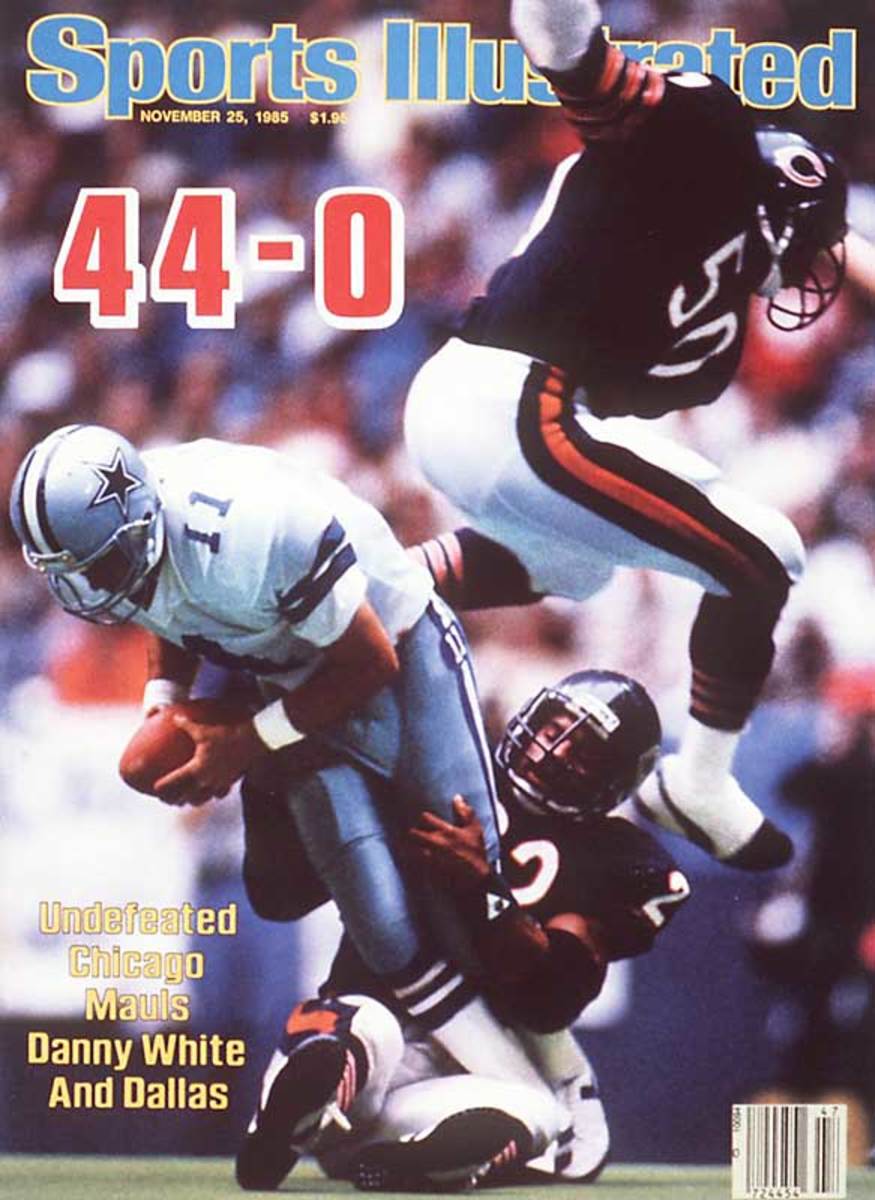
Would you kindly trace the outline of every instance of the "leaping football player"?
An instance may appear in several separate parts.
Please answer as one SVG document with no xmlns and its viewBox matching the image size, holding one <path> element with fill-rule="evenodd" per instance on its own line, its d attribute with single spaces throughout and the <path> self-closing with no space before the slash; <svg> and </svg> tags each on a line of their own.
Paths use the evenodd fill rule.
<svg viewBox="0 0 875 1200">
<path fill-rule="evenodd" d="M 560 163 L 529 230 L 465 315 L 458 333 L 425 364 L 412 385 L 406 412 L 406 444 L 427 479 L 459 508 L 471 526 L 449 546 L 432 548 L 437 560 L 447 551 L 457 583 L 470 574 L 480 579 L 468 606 L 528 602 L 546 593 L 584 600 L 605 585 L 617 565 L 653 568 L 693 580 L 705 590 L 690 637 L 692 688 L 689 718 L 677 754 L 666 755 L 639 795 L 646 816 L 736 867 L 757 870 L 781 866 L 792 855 L 792 844 L 743 791 L 730 773 L 737 743 L 772 665 L 774 628 L 804 561 L 802 541 L 786 517 L 725 485 L 713 463 L 649 430 L 645 419 L 716 400 L 731 381 L 741 356 L 751 296 L 767 297 L 769 318 L 782 329 L 802 328 L 818 318 L 836 298 L 844 273 L 846 181 L 831 153 L 793 132 L 757 127 L 732 90 L 715 76 L 651 70 L 605 41 L 597 0 L 512 0 L 511 23 L 530 60 L 550 80 L 585 149 Z M 504 564 L 481 573 L 478 555 L 494 562 L 503 550 Z"/>
<path fill-rule="evenodd" d="M 363 959 L 471 1070 L 497 1053 L 511 1077 L 537 1079 L 523 1053 L 505 1034 L 467 979 L 422 932 L 421 913 L 411 905 L 395 857 L 382 791 L 390 780 L 399 822 L 405 827 L 425 807 L 451 821 L 453 794 L 465 794 L 484 828 L 487 858 L 498 867 L 499 845 L 494 815 L 494 781 L 477 704 L 465 636 L 449 609 L 435 596 L 429 574 L 406 555 L 377 511 L 322 473 L 291 469 L 275 451 L 208 440 L 140 453 L 126 440 L 105 427 L 74 425 L 61 428 L 32 448 L 19 468 L 11 493 L 11 518 L 29 565 L 44 574 L 56 599 L 74 616 L 109 624 L 132 619 L 154 634 L 144 705 L 148 710 L 186 696 L 200 660 L 253 673 L 263 686 L 263 705 L 252 717 L 216 727 L 178 718 L 196 746 L 190 761 L 156 782 L 161 799 L 198 803 L 225 794 L 238 777 L 309 735 L 333 752 L 322 769 L 289 781 L 284 796 L 318 873 L 336 900 L 348 931 Z M 432 925 L 462 954 L 466 932 L 450 900 L 434 890 L 430 898 Z M 502 880 L 494 874 L 492 903 L 511 904 Z"/>
<path fill-rule="evenodd" d="M 659 752 L 660 726 L 654 705 L 639 683 L 613 672 L 581 670 L 542 690 L 511 718 L 496 754 L 504 868 L 519 906 L 488 922 L 485 903 L 490 872 L 480 823 L 472 808 L 459 796 L 452 821 L 425 813 L 410 834 L 413 851 L 460 898 L 489 978 L 487 996 L 502 1020 L 516 1031 L 553 1098 L 521 1081 L 497 1083 L 491 1070 L 467 1074 L 403 1014 L 344 938 L 321 997 L 295 1006 L 264 1077 L 260 1101 L 237 1158 L 237 1179 L 245 1189 L 275 1189 L 304 1152 L 316 1153 L 326 1172 L 374 1190 L 426 1190 L 479 1180 L 505 1183 L 524 1178 L 526 1163 L 550 1150 L 533 1179 L 593 1180 L 609 1154 L 609 1132 L 594 1072 L 568 1026 L 600 992 L 609 962 L 645 953 L 690 893 L 686 879 L 652 836 L 611 812 L 649 773 Z M 306 860 L 288 813 L 265 793 L 246 797 L 246 873 L 247 891 L 257 912 L 268 919 L 292 920 L 329 898 Z"/>
</svg>

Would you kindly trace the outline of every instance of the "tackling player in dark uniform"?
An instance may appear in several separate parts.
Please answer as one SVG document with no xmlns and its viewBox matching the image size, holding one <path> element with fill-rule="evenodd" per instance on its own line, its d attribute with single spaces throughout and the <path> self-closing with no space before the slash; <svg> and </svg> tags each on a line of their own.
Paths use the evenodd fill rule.
<svg viewBox="0 0 875 1200">
<path fill-rule="evenodd" d="M 666 757 L 640 797 L 646 815 L 735 866 L 761 870 L 785 863 L 793 847 L 742 791 L 730 773 L 736 744 L 772 665 L 774 627 L 805 558 L 801 540 L 787 518 L 728 487 L 713 464 L 648 429 L 644 419 L 715 400 L 731 381 L 741 356 L 750 297 L 767 296 L 771 320 L 783 328 L 799 328 L 816 319 L 836 296 L 843 276 L 846 184 L 832 156 L 795 133 L 758 128 L 733 92 L 715 76 L 654 70 L 627 58 L 604 39 L 596 0 L 512 0 L 512 23 L 530 59 L 551 81 L 585 148 L 559 165 L 531 227 L 467 313 L 457 334 L 422 368 L 411 389 L 406 416 L 407 446 L 428 479 L 463 511 L 472 528 L 448 552 L 449 569 L 462 584 L 461 606 L 526 602 L 548 593 L 584 600 L 605 585 L 617 565 L 655 568 L 696 581 L 705 591 L 689 644 L 693 671 L 690 717 L 678 754 Z"/>
<path fill-rule="evenodd" d="M 271 1067 L 262 1102 L 238 1157 L 238 1178 L 244 1187 L 277 1186 L 326 1115 L 334 1119 L 338 1102 L 355 1128 L 355 1102 L 374 1072 L 365 1111 L 373 1123 L 375 1106 L 388 1105 L 386 1118 L 351 1148 L 316 1146 L 332 1172 L 356 1176 L 369 1187 L 388 1187 L 459 1168 L 465 1178 L 513 1143 L 517 1168 L 553 1142 L 552 1172 L 567 1178 L 593 1178 L 604 1164 L 609 1135 L 591 1067 L 567 1028 L 600 991 L 609 962 L 643 953 L 690 892 L 686 879 L 655 839 L 623 818 L 608 815 L 647 775 L 659 754 L 660 726 L 654 706 L 641 686 L 619 673 L 582 670 L 541 691 L 512 717 L 496 753 L 504 877 L 500 885 L 489 868 L 479 820 L 460 796 L 455 801 L 455 824 L 427 814 L 409 834 L 413 855 L 459 897 L 483 964 L 482 989 L 503 1021 L 517 1029 L 538 1076 L 562 1107 L 561 1127 L 552 1128 L 532 1081 L 503 1099 L 490 1080 L 468 1077 L 459 1096 L 459 1066 L 423 1048 L 428 1023 L 404 1031 L 411 1050 L 397 1076 L 386 1065 L 386 1016 L 405 1017 L 380 981 L 365 970 L 349 939 L 344 938 L 321 997 L 295 1009 Z M 264 796 L 246 796 L 247 850 L 245 876 L 252 905 L 264 918 L 284 920 L 297 918 L 328 897 L 303 857 L 292 825 Z M 355 1086 L 351 1088 L 348 1052 L 355 1056 Z M 439 975 L 431 981 L 436 995 L 445 982 Z M 435 1085 L 423 1101 L 424 1081 Z M 377 1010 L 360 998 L 379 1001 Z"/>
<path fill-rule="evenodd" d="M 547 1033 L 567 1026 L 599 992 L 607 963 L 649 951 L 657 932 L 689 893 L 688 883 L 668 854 L 649 834 L 622 818 L 607 815 L 647 777 L 655 762 L 661 733 L 657 714 L 643 687 L 627 677 L 613 672 L 588 670 L 573 674 L 536 694 L 510 721 L 496 752 L 503 870 L 515 901 L 541 931 L 528 953 L 508 954 L 496 930 L 481 920 L 481 945 L 490 976 L 498 981 L 489 998 L 507 1022 Z M 479 822 L 469 806 L 457 798 L 455 824 L 427 815 L 410 834 L 424 860 L 462 895 L 474 891 L 468 920 L 475 928 L 481 896 L 490 879 Z M 503 987 L 511 971 L 513 988 Z"/>
</svg>

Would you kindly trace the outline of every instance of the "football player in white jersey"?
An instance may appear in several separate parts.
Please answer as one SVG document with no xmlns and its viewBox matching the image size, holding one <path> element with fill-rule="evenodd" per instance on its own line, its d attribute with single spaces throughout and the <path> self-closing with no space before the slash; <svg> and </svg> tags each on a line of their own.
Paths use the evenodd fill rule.
<svg viewBox="0 0 875 1200">
<path fill-rule="evenodd" d="M 12 485 L 11 514 L 27 563 L 44 574 L 54 595 L 69 613 L 97 622 L 137 621 L 154 635 L 144 706 L 147 710 L 186 697 L 200 660 L 249 671 L 260 681 L 265 702 L 253 716 L 228 725 L 206 726 L 179 718 L 196 745 L 191 760 L 155 785 L 161 799 L 199 803 L 223 794 L 252 767 L 311 734 L 331 755 L 323 769 L 291 782 L 286 798 L 312 862 L 337 902 L 349 934 L 369 966 L 470 1070 L 497 1054 L 511 1077 L 533 1076 L 526 1059 L 495 1022 L 467 978 L 438 949 L 452 943 L 465 969 L 477 966 L 451 899 L 433 890 L 428 897 L 429 924 L 443 935 L 433 941 L 417 906 L 411 902 L 393 851 L 395 828 L 405 829 L 423 808 L 450 819 L 453 794 L 466 794 L 485 828 L 490 861 L 499 867 L 492 777 L 464 635 L 452 614 L 434 594 L 428 572 L 408 558 L 377 511 L 326 475 L 289 467 L 275 451 L 206 440 L 140 454 L 126 439 L 103 427 L 74 425 L 59 429 L 29 451 Z M 497 871 L 492 906 L 512 904 Z M 386 804 L 383 780 L 392 783 L 392 804 Z"/>
<path fill-rule="evenodd" d="M 749 304 L 755 293 L 768 299 L 768 317 L 782 329 L 804 328 L 836 298 L 843 277 L 846 186 L 843 172 L 830 153 L 800 135 L 772 127 L 758 128 L 733 91 L 716 76 L 661 71 L 632 59 L 605 39 L 597 0 L 512 0 L 512 27 L 534 65 L 549 79 L 585 149 L 560 163 L 531 227 L 470 306 L 454 336 L 423 366 L 411 388 L 406 415 L 406 444 L 428 480 L 454 502 L 475 532 L 513 555 L 518 572 L 517 602 L 548 593 L 584 600 L 605 585 L 616 566 L 653 568 L 692 580 L 705 591 L 689 642 L 693 678 L 689 718 L 678 754 L 666 756 L 640 794 L 650 818 L 694 841 L 720 860 L 751 870 L 781 866 L 793 849 L 730 774 L 736 745 L 772 664 L 774 627 L 805 558 L 801 540 L 785 516 L 726 485 L 715 465 L 647 427 L 646 419 L 717 400 L 734 376 L 742 352 Z"/>
</svg>

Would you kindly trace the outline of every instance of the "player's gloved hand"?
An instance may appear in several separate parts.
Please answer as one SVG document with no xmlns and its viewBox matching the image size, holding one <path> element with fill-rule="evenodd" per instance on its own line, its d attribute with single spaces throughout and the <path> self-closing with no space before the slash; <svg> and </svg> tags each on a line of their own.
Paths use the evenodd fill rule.
<svg viewBox="0 0 875 1200">
<path fill-rule="evenodd" d="M 492 874 L 486 853 L 483 830 L 474 811 L 461 796 L 457 794 L 452 801 L 456 823 L 452 824 L 429 812 L 425 812 L 420 816 L 419 823 L 408 832 L 413 856 L 434 870 L 454 890 L 460 893 L 478 891 L 489 885 Z"/>
<path fill-rule="evenodd" d="M 167 803 L 202 804 L 213 798 L 225 796 L 232 786 L 249 768 L 256 759 L 265 753 L 265 748 L 250 721 L 226 725 L 207 725 L 198 723 L 181 714 L 174 718 L 176 724 L 189 735 L 195 746 L 194 753 L 187 763 L 157 780 L 155 784 L 155 794 Z"/>
</svg>

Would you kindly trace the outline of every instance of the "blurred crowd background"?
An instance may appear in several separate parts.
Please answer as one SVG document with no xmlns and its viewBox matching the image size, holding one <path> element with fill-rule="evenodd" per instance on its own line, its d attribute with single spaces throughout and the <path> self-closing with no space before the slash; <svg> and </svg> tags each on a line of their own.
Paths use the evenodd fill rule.
<svg viewBox="0 0 875 1200">
<path fill-rule="evenodd" d="M 362 90 L 340 126 L 310 126 L 306 107 L 290 107 L 289 125 L 163 125 L 103 120 L 100 104 L 43 109 L 27 99 L 22 85 L 27 22 L 62 5 L 4 4 L 0 22 L 0 496 L 29 445 L 70 421 L 107 423 L 143 447 L 207 436 L 256 442 L 338 475 L 382 510 L 406 544 L 453 526 L 454 515 L 414 472 L 403 451 L 400 417 L 409 380 L 526 227 L 556 161 L 576 146 L 557 112 L 540 108 L 382 104 L 380 94 L 381 23 L 389 15 L 471 22 L 477 36 L 507 36 L 506 0 L 429 0 L 392 7 L 369 0 L 216 1 L 199 7 L 169 0 L 88 2 L 116 36 L 262 36 L 272 20 L 296 21 L 303 36 L 348 36 L 358 43 Z M 718 404 L 663 419 L 663 429 L 719 463 L 732 483 L 787 512 L 804 534 L 810 561 L 780 628 L 780 649 L 767 696 L 743 743 L 739 774 L 761 803 L 798 838 L 799 855 L 777 882 L 734 876 L 677 845 L 696 896 L 654 957 L 619 975 L 589 1037 L 608 1089 L 618 1157 L 724 1160 L 729 1102 L 766 1088 L 779 1095 L 851 1095 L 863 1120 L 875 1101 L 875 817 L 875 315 L 871 298 L 848 289 L 826 317 L 800 334 L 777 334 L 757 310 L 739 378 Z M 216 1134 L 188 1126 L 184 1146 L 117 1122 L 108 1145 L 81 1113 L 46 1124 L 43 1083 L 14 1074 L 20 1028 L 81 1016 L 82 985 L 66 975 L 64 947 L 35 930 L 38 900 L 244 903 L 239 890 L 240 827 L 235 798 L 183 815 L 126 792 L 115 776 L 117 754 L 135 723 L 144 674 L 142 635 L 133 627 L 101 631 L 63 615 L 21 558 L 3 501 L 0 515 L 0 1005 L 9 1096 L 26 1098 L 0 1107 L 0 1147 L 216 1149 Z M 221 185 L 235 189 L 240 246 L 251 233 L 301 232 L 311 247 L 314 200 L 329 187 L 352 184 L 386 187 L 403 203 L 407 226 L 407 301 L 403 317 L 387 331 L 359 333 L 330 329 L 315 312 L 310 274 L 247 276 L 235 332 L 189 330 L 182 305 L 145 303 L 137 331 L 93 330 L 84 305 L 62 305 L 52 298 L 52 269 L 79 187 L 134 186 L 141 196 L 141 261 L 149 263 L 176 187 Z M 625 670 L 643 681 L 657 700 L 669 742 L 678 734 L 688 700 L 686 642 L 698 595 L 694 587 L 666 577 L 627 570 L 585 607 L 556 602 L 469 618 L 484 705 L 492 732 L 539 685 L 583 664 Z M 706 41 L 711 26 L 733 26 L 742 41 L 822 42 L 829 26 L 860 28 L 858 110 L 851 112 L 790 111 L 779 115 L 840 153 L 852 179 L 851 219 L 858 231 L 875 239 L 875 125 L 873 0 L 687 0 L 607 0 L 604 15 L 616 35 Z M 284 1008 L 317 978 L 335 930 L 324 913 L 315 929 L 273 928 L 250 919 L 233 947 L 208 947 L 208 979 L 197 991 L 196 1018 L 204 1028 L 238 1028 L 269 1045 Z M 687 1084 L 681 1101 L 667 1057 Z"/>
</svg>

